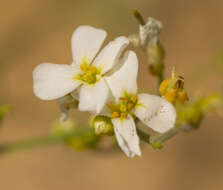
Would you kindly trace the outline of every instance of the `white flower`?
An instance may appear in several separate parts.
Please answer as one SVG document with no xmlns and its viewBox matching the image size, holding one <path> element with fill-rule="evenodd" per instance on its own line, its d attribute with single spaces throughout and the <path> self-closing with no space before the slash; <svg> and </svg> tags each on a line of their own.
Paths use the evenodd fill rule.
<svg viewBox="0 0 223 190">
<path fill-rule="evenodd" d="M 79 109 L 82 111 L 89 111 L 99 113 L 106 103 L 109 93 L 109 89 L 104 79 L 105 74 L 112 69 L 117 62 L 122 51 L 129 43 L 128 39 L 125 37 L 121 37 L 117 38 L 102 49 L 102 51 L 96 56 L 104 41 L 107 33 L 103 30 L 94 28 L 90 26 L 79 26 L 74 32 L 72 38 L 72 48 L 73 64 L 71 65 L 44 63 L 37 66 L 33 73 L 34 87 L 34 92 L 36 96 L 43 100 L 51 100 L 60 98 L 72 92 L 80 86 Z"/>
<path fill-rule="evenodd" d="M 137 82 L 136 82 L 138 70 L 138 61 L 136 56 L 134 52 L 130 51 L 126 53 L 123 61 L 124 63 L 122 67 L 115 73 L 111 76 L 105 78 L 116 100 L 115 103 L 109 103 L 108 106 L 110 110 L 111 114 L 111 120 L 113 124 L 116 137 L 118 142 L 120 146 L 127 156 L 132 157 L 136 155 L 140 156 L 141 154 L 139 143 L 139 138 L 137 134 L 136 129 L 135 123 L 133 118 L 136 117 L 149 127 L 158 132 L 161 133 L 165 132 L 175 126 L 176 115 L 175 108 L 168 102 L 162 98 L 158 96 L 146 94 L 137 94 Z"/>
</svg>

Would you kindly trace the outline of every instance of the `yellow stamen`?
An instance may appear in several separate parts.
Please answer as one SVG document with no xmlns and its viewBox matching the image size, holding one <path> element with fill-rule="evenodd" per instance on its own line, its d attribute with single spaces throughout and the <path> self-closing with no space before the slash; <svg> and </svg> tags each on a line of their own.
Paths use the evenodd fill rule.
<svg viewBox="0 0 223 190">
<path fill-rule="evenodd" d="M 89 81 L 90 79 L 91 78 L 87 75 L 84 75 L 83 78 L 84 81 Z"/>
<path fill-rule="evenodd" d="M 134 104 L 130 103 L 129 102 L 127 106 L 129 111 L 130 110 L 134 107 Z"/>
<path fill-rule="evenodd" d="M 119 117 L 119 113 L 117 112 L 113 112 L 111 116 L 111 118 L 115 118 Z"/>
<path fill-rule="evenodd" d="M 93 73 L 96 73 L 97 71 L 96 66 L 95 68 L 92 64 L 90 67 L 90 71 Z"/>
<path fill-rule="evenodd" d="M 126 105 L 122 104 L 121 103 L 120 110 L 122 112 L 126 112 L 127 110 L 127 109 Z"/>
<path fill-rule="evenodd" d="M 165 99 L 169 102 L 174 103 L 174 102 L 176 99 L 177 94 L 177 90 L 176 89 L 172 89 L 168 91 L 165 95 Z"/>
<path fill-rule="evenodd" d="M 188 100 L 188 96 L 185 90 L 180 90 L 182 91 L 179 91 L 177 95 L 177 99 L 182 103 L 183 103 Z"/>
<path fill-rule="evenodd" d="M 85 58 L 83 58 L 82 63 L 80 66 L 80 68 L 83 73 L 77 75 L 76 78 L 76 79 L 80 80 L 89 84 L 93 84 L 97 82 L 97 81 L 101 79 L 100 78 L 101 70 L 97 68 L 93 65 L 89 65 L 88 60 Z"/>
<path fill-rule="evenodd" d="M 126 103 L 128 102 L 128 99 L 124 97 L 122 97 L 120 98 L 121 102 Z"/>
<path fill-rule="evenodd" d="M 163 80 L 161 84 L 159 89 L 161 96 L 165 95 L 166 92 L 168 88 L 169 80 L 165 79 L 167 80 Z"/>
<path fill-rule="evenodd" d="M 127 114 L 133 115 L 133 113 L 131 111 L 133 110 L 137 103 L 137 96 L 135 95 L 130 94 L 125 91 L 122 97 L 120 98 L 119 99 L 119 103 L 117 104 L 111 103 L 113 102 L 108 103 L 108 106 L 110 110 L 111 116 L 111 118 L 125 118 L 129 115 Z"/>
<path fill-rule="evenodd" d="M 127 113 L 121 113 L 121 118 L 126 118 L 127 117 Z"/>
<path fill-rule="evenodd" d="M 137 99 L 138 98 L 134 95 L 132 96 L 131 96 L 130 100 L 134 103 L 136 103 Z"/>
<path fill-rule="evenodd" d="M 111 110 L 115 110 L 116 108 L 115 104 L 112 102 L 110 102 L 109 101 L 108 106 Z"/>
</svg>

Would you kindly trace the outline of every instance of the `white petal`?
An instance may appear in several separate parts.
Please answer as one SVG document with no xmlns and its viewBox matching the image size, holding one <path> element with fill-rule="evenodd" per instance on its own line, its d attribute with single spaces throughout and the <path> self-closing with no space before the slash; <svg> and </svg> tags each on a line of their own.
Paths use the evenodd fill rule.
<svg viewBox="0 0 223 190">
<path fill-rule="evenodd" d="M 89 26 L 79 26 L 74 32 L 72 36 L 71 42 L 72 44 L 72 50 L 73 60 L 75 64 L 80 64 L 83 58 L 85 58 L 88 60 L 89 64 L 93 59 L 99 50 L 107 34 L 106 35 L 106 31 Z"/>
<path fill-rule="evenodd" d="M 139 104 L 136 108 L 134 113 L 142 122 L 155 131 L 160 132 L 158 133 L 163 133 L 170 129 L 174 127 L 176 119 L 176 113 L 175 109 L 172 104 L 171 104 L 162 98 L 158 96 L 146 94 L 139 94 L 138 97 Z"/>
<path fill-rule="evenodd" d="M 129 42 L 128 38 L 127 38 L 123 36 L 116 38 L 115 40 L 111 42 L 102 49 L 102 50 L 96 58 L 93 63 L 96 67 L 101 68 L 102 68 L 102 74 L 103 74 L 112 68 L 117 62 L 121 54 L 124 49 L 129 43 Z"/>
<path fill-rule="evenodd" d="M 89 111 L 98 114 L 103 108 L 106 102 L 109 95 L 109 90 L 103 78 L 102 78 L 94 85 L 89 85 L 85 84 L 81 87 L 80 91 L 79 108 L 80 111 Z"/>
<path fill-rule="evenodd" d="M 127 91 L 127 92 L 132 94 L 136 94 L 137 90 L 137 82 L 138 66 L 138 62 L 136 54 L 132 51 L 128 51 L 125 55 L 123 62 L 124 62 L 123 66 L 116 72 L 110 76 L 109 77 L 105 77 L 108 84 L 113 94 L 116 98 L 118 98 L 122 97 L 124 92 Z"/>
<path fill-rule="evenodd" d="M 69 93 L 79 86 L 80 82 L 73 79 L 74 76 L 79 72 L 79 68 L 70 65 L 54 64 L 48 63 L 44 63 L 39 65 L 34 69 L 33 74 L 33 89 L 36 96 L 43 100 L 51 100 L 59 98 Z"/>
<path fill-rule="evenodd" d="M 115 133 L 118 143 L 121 148 L 125 153 L 128 157 L 133 157 L 136 155 L 141 156 L 141 151 L 139 145 L 139 138 L 136 131 L 135 123 L 132 117 L 130 116 L 129 115 L 126 119 L 114 118 L 112 121 L 114 128 Z"/>
</svg>

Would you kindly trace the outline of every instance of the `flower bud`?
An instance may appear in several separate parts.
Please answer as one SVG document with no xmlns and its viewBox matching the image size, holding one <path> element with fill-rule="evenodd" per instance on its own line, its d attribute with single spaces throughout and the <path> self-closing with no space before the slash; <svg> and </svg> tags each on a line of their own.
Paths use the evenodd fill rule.
<svg viewBox="0 0 223 190">
<path fill-rule="evenodd" d="M 157 43 L 148 45 L 146 50 L 147 54 L 147 61 L 149 65 L 148 70 L 149 68 L 149 72 L 153 75 L 157 75 L 158 76 L 163 72 L 164 66 L 163 61 L 164 63 L 165 54 L 164 50 L 160 43 L 161 42 L 157 42 Z"/>
<path fill-rule="evenodd" d="M 177 97 L 177 92 L 178 94 L 177 89 L 171 89 L 169 90 L 165 93 L 164 97 L 167 101 L 172 103 L 175 102 L 175 101 Z"/>
<path fill-rule="evenodd" d="M 113 125 L 110 118 L 106 116 L 98 115 L 94 118 L 94 119 L 92 123 L 93 123 L 93 126 L 96 134 L 99 135 L 104 134 L 108 135 L 112 135 L 114 133 L 113 129 Z"/>
<path fill-rule="evenodd" d="M 69 119 L 68 120 L 64 122 L 57 121 L 53 124 L 52 132 L 51 130 L 52 135 L 64 138 L 64 143 L 70 147 L 76 150 L 83 150 L 87 149 L 94 148 L 96 147 L 99 141 L 99 136 L 96 136 L 93 129 L 92 128 L 88 126 L 84 127 L 82 126 L 78 126 L 78 124 L 73 121 Z"/>
<path fill-rule="evenodd" d="M 133 14 L 139 23 L 139 31 L 138 35 L 133 35 L 129 37 L 130 42 L 136 47 L 140 47 L 145 50 L 146 54 L 147 54 L 148 70 L 152 75 L 158 76 L 162 79 L 163 72 L 164 66 L 163 61 L 165 57 L 165 53 L 163 48 L 160 43 L 159 38 L 160 33 L 163 27 L 162 22 L 151 17 L 149 17 L 145 22 L 139 11 L 135 10 L 133 10 Z"/>
<path fill-rule="evenodd" d="M 173 104 L 174 104 L 178 103 L 183 104 L 188 100 L 188 96 L 187 93 L 184 88 L 184 81 L 183 77 L 182 77 L 175 73 L 174 69 L 172 72 L 172 77 L 169 79 L 163 80 L 161 84 L 159 89 L 160 93 L 161 96 L 165 98 L 165 99 Z"/>
</svg>

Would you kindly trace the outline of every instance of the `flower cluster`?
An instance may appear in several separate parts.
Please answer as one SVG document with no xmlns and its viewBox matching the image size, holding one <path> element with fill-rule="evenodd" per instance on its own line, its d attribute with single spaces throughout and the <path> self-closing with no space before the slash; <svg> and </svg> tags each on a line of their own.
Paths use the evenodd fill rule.
<svg viewBox="0 0 223 190">
<path fill-rule="evenodd" d="M 139 138 L 137 134 L 136 126 L 135 122 L 137 118 L 148 127 L 159 133 L 163 133 L 174 127 L 176 119 L 176 111 L 172 104 L 167 101 L 163 98 L 155 95 L 137 93 L 138 60 L 136 55 L 132 50 L 126 51 L 122 57 L 123 51 L 129 43 L 128 38 L 121 36 L 109 43 L 99 52 L 106 36 L 106 32 L 101 29 L 97 29 L 90 26 L 80 26 L 74 32 L 72 38 L 72 49 L 73 63 L 70 65 L 46 63 L 41 64 L 36 67 L 33 73 L 34 88 L 34 92 L 36 96 L 43 100 L 49 100 L 60 99 L 62 109 L 66 113 L 67 109 L 73 106 L 68 105 L 74 103 L 70 97 L 78 101 L 78 109 L 81 111 L 88 111 L 96 115 L 97 119 L 93 122 L 96 127 L 96 133 L 103 131 L 103 121 L 108 123 L 106 126 L 110 134 L 112 126 L 120 148 L 125 152 L 127 156 L 132 157 L 136 155 L 141 156 L 141 151 L 139 145 Z M 65 101 L 66 107 L 61 99 Z"/>
</svg>

